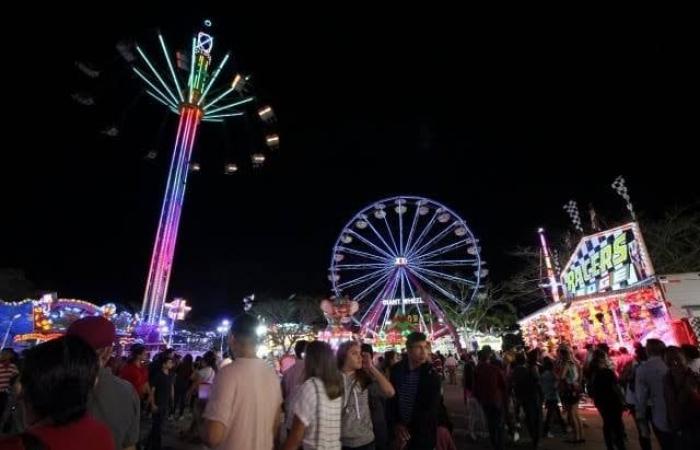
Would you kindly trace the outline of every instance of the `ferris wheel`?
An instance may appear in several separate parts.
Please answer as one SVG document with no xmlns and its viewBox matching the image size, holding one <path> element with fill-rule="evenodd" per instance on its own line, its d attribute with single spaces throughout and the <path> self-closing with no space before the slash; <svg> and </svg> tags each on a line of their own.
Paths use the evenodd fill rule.
<svg viewBox="0 0 700 450">
<path fill-rule="evenodd" d="M 434 317 L 445 328 L 450 326 L 444 315 L 444 306 L 456 311 L 463 311 L 477 292 L 488 272 L 481 258 L 479 243 L 463 219 L 451 209 L 433 200 L 412 196 L 400 196 L 382 200 L 362 209 L 343 228 L 333 248 L 329 278 L 336 297 L 347 297 L 360 303 L 362 329 L 371 332 L 384 329 L 393 316 L 418 313 L 420 330 L 436 330 L 426 322 Z"/>
</svg>

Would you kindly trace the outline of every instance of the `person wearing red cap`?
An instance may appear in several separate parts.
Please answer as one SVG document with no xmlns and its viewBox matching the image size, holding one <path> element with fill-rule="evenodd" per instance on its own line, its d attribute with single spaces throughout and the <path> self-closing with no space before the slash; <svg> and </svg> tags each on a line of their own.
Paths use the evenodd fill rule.
<svg viewBox="0 0 700 450">
<path fill-rule="evenodd" d="M 116 377 L 109 369 L 105 367 L 112 354 L 113 344 L 116 337 L 115 325 L 103 317 L 93 316 L 82 318 L 72 323 L 67 331 L 67 335 L 80 337 L 94 349 L 97 355 L 99 363 L 99 371 L 97 384 L 88 399 L 88 411 L 90 415 L 107 426 L 111 430 L 116 450 L 135 450 L 139 437 L 140 405 L 138 397 L 129 382 Z"/>
</svg>

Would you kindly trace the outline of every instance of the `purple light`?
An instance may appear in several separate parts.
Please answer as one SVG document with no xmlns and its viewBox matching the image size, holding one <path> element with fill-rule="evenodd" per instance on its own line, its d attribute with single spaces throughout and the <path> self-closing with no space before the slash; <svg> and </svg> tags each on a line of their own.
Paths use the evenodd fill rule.
<svg viewBox="0 0 700 450">
<path fill-rule="evenodd" d="M 201 110 L 193 106 L 184 106 L 181 111 L 180 119 L 162 208 L 152 256 L 142 310 L 142 315 L 148 323 L 158 323 L 162 316 L 170 278 L 175 247 L 184 197 L 189 166 L 198 127 L 202 115 Z"/>
</svg>

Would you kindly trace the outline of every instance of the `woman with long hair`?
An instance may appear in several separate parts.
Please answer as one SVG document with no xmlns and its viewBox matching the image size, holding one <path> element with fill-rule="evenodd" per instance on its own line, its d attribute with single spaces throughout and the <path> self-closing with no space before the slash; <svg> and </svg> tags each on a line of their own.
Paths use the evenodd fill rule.
<svg viewBox="0 0 700 450">
<path fill-rule="evenodd" d="M 384 353 L 384 360 L 381 369 L 384 375 L 388 379 L 390 376 L 390 372 L 392 367 L 399 362 L 401 358 L 399 354 L 394 350 L 389 350 Z"/>
<path fill-rule="evenodd" d="M 203 420 L 202 415 L 208 399 L 210 390 L 216 375 L 217 367 L 216 354 L 212 351 L 208 351 L 203 356 L 201 360 L 201 368 L 193 373 L 191 377 L 192 383 L 187 393 L 186 402 L 189 403 L 189 398 L 195 398 L 193 412 L 193 420 L 188 432 L 190 439 L 198 442 L 200 438 L 200 431 Z"/>
<path fill-rule="evenodd" d="M 296 450 L 301 446 L 306 450 L 341 450 L 341 416 L 343 389 L 343 378 L 337 367 L 336 359 L 331 348 L 326 342 L 315 341 L 308 344 L 305 353 L 305 382 L 300 386 L 295 398 L 291 413 L 294 415 L 290 432 L 282 450 Z"/>
<path fill-rule="evenodd" d="M 581 384 L 582 376 L 581 369 L 568 346 L 562 344 L 558 350 L 558 373 L 560 398 L 567 416 L 568 421 L 572 428 L 573 438 L 568 442 L 573 443 L 581 443 L 585 442 L 583 435 L 583 425 L 578 411 L 578 407 L 581 397 L 582 391 Z"/>
<path fill-rule="evenodd" d="M 371 356 L 367 353 L 362 353 L 360 344 L 355 341 L 346 341 L 338 347 L 337 356 L 338 367 L 342 374 L 344 390 L 341 429 L 341 440 L 344 450 L 375 450 L 375 434 L 369 404 L 370 390 L 375 391 L 375 395 L 380 395 L 385 398 L 391 398 L 395 393 L 393 386 L 372 363 Z M 380 444 L 385 447 L 387 443 L 382 441 Z"/>
</svg>

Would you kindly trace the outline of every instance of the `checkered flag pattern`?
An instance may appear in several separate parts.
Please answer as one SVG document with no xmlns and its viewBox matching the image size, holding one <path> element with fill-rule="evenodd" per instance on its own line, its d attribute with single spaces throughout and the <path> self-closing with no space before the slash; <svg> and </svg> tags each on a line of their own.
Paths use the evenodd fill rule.
<svg viewBox="0 0 700 450">
<path fill-rule="evenodd" d="M 577 204 L 575 200 L 571 200 L 562 207 L 568 214 L 573 224 L 575 229 L 582 233 L 583 233 L 582 223 L 580 215 Z"/>
<path fill-rule="evenodd" d="M 631 215 L 632 219 L 636 221 L 636 216 L 634 212 L 633 208 L 625 181 L 624 177 L 620 174 L 614 181 L 611 186 L 616 192 L 619 195 L 625 200 L 627 208 Z"/>
<path fill-rule="evenodd" d="M 244 307 L 244 312 L 248 312 L 252 307 L 255 299 L 255 294 L 250 294 L 252 295 L 248 296 L 243 299 Z"/>
<path fill-rule="evenodd" d="M 567 269 L 571 272 L 575 267 L 580 266 L 582 262 L 591 260 L 592 255 L 597 254 L 599 255 L 603 246 L 611 246 L 615 237 L 620 234 L 617 232 L 613 234 L 599 234 L 587 237 L 578 247 L 575 254 L 576 262 Z M 609 272 L 601 274 L 600 279 L 596 288 L 600 290 L 609 289 L 614 291 L 626 288 L 640 281 L 639 277 L 644 275 L 636 272 L 636 270 L 630 270 L 630 276 L 623 279 L 612 279 Z M 570 294 L 580 295 L 594 293 L 592 292 L 578 292 Z M 634 260 L 635 254 L 631 252 L 630 257 Z M 625 230 L 621 233 L 633 233 L 629 230 Z M 633 237 L 628 237 L 629 242 Z"/>
<path fill-rule="evenodd" d="M 700 340 L 700 317 L 689 317 L 688 322 L 692 331 L 695 335 L 698 340 Z"/>
</svg>

